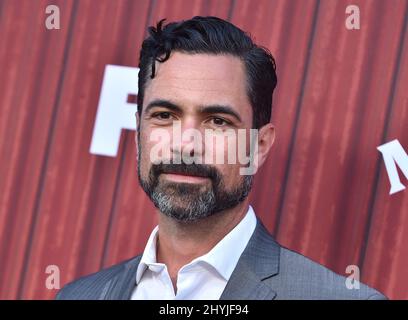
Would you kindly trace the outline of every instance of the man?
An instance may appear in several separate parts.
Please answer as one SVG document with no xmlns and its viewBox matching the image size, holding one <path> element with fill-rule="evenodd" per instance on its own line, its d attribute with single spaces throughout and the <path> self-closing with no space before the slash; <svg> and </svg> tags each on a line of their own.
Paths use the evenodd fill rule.
<svg viewBox="0 0 408 320">
<path fill-rule="evenodd" d="M 253 175 L 265 161 L 274 141 L 275 129 L 271 123 L 272 94 L 277 82 L 274 59 L 267 49 L 255 45 L 247 34 L 228 22 L 214 17 L 195 17 L 190 20 L 163 25 L 163 20 L 149 30 L 150 36 L 143 42 L 140 59 L 139 87 L 136 143 L 138 151 L 138 175 L 141 186 L 157 208 L 160 222 L 152 233 L 142 255 L 68 284 L 57 295 L 57 299 L 385 299 L 382 294 L 362 284 L 359 289 L 348 290 L 345 278 L 299 254 L 282 247 L 273 239 L 255 215 L 247 196 L 251 188 Z"/>
</svg>

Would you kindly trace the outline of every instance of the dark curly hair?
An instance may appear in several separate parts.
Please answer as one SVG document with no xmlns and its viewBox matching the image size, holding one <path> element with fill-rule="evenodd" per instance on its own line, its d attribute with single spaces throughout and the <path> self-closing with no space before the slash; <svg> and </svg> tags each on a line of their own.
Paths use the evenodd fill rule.
<svg viewBox="0 0 408 320">
<path fill-rule="evenodd" d="M 247 78 L 247 92 L 253 111 L 253 127 L 258 129 L 270 121 L 272 109 L 272 95 L 277 83 L 276 68 L 275 60 L 268 49 L 255 44 L 249 35 L 229 22 L 216 17 L 205 17 L 197 16 L 192 19 L 163 25 L 165 19 L 160 20 L 155 27 L 152 26 L 148 28 L 149 35 L 143 42 L 140 54 L 139 66 L 138 95 L 137 101 L 139 117 L 142 111 L 145 87 L 149 77 L 153 79 L 155 75 L 155 61 L 162 63 L 169 59 L 172 50 L 176 51 L 194 54 L 204 53 L 211 54 L 229 54 L 239 58 L 244 62 Z"/>
</svg>

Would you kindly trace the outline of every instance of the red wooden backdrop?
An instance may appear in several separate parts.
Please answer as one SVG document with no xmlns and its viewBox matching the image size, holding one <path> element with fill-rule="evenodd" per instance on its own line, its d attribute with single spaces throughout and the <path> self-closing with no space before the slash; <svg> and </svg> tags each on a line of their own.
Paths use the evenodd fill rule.
<svg viewBox="0 0 408 320">
<path fill-rule="evenodd" d="M 268 47 L 276 55 L 279 81 L 274 102 L 273 121 L 277 129 L 277 141 L 267 163 L 258 175 L 251 197 L 257 213 L 280 242 L 343 274 L 347 265 L 355 264 L 361 267 L 362 280 L 393 298 L 408 299 L 408 190 L 389 196 L 389 182 L 381 156 L 376 147 L 395 138 L 408 150 L 408 2 L 404 0 L 341 0 L 337 1 L 299 0 L 201 0 L 195 1 L 137 0 L 133 1 L 97 0 L 66 1 L 0 0 L 0 299 L 50 299 L 57 291 L 46 289 L 45 282 L 47 265 L 58 265 L 61 271 L 61 284 L 140 253 L 156 221 L 152 206 L 138 185 L 133 132 L 123 132 L 118 156 L 113 158 L 91 155 L 89 149 L 104 69 L 107 64 L 137 66 L 140 46 L 148 26 L 165 16 L 170 20 L 189 18 L 195 15 L 214 15 L 228 19 L 254 36 L 257 42 Z M 58 5 L 61 13 L 61 30 L 45 29 L 45 7 L 50 4 Z M 345 29 L 345 8 L 350 4 L 358 5 L 361 13 L 361 30 Z"/>
</svg>

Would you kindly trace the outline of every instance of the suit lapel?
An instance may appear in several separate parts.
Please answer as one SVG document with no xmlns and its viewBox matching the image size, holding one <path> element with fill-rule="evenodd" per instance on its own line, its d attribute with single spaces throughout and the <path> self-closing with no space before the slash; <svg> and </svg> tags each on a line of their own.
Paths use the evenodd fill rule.
<svg viewBox="0 0 408 320">
<path fill-rule="evenodd" d="M 123 264 L 121 271 L 106 284 L 104 289 L 99 299 L 110 300 L 130 300 L 132 292 L 136 285 L 136 273 L 140 260 L 142 256 L 140 255 L 136 257 Z"/>
<path fill-rule="evenodd" d="M 256 228 L 247 246 L 241 256 L 234 271 L 231 276 L 220 298 L 222 300 L 248 299 L 249 300 L 270 300 L 276 298 L 276 293 L 264 280 L 278 274 L 279 270 L 280 247 L 269 234 L 259 219 L 258 219 Z"/>
</svg>

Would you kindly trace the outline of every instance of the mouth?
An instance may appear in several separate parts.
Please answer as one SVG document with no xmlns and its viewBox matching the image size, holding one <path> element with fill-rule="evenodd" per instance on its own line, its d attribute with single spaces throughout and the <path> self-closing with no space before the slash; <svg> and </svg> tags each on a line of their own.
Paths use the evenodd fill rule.
<svg viewBox="0 0 408 320">
<path fill-rule="evenodd" d="M 191 183 L 201 183 L 206 182 L 210 179 L 206 176 L 192 175 L 187 173 L 169 172 L 164 172 L 160 174 L 166 179 L 169 180 L 176 182 Z"/>
</svg>

